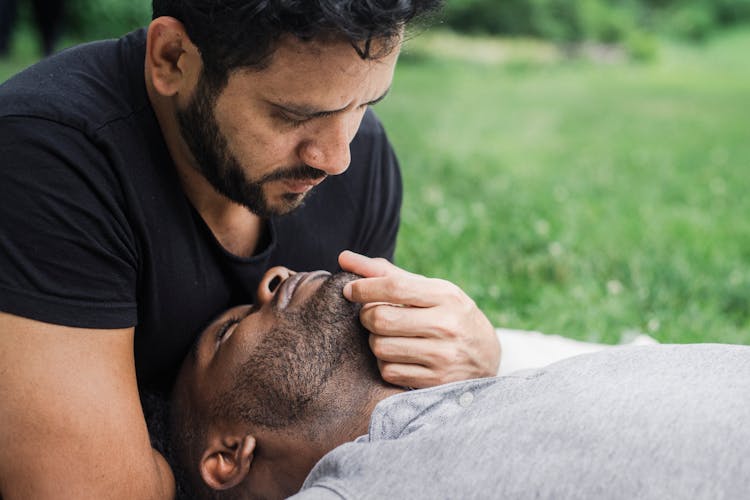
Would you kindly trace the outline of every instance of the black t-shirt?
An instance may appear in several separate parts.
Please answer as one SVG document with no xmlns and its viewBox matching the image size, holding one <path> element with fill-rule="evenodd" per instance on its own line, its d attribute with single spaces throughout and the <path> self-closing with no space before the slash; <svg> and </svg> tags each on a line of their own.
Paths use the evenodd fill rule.
<svg viewBox="0 0 750 500">
<path fill-rule="evenodd" d="M 329 178 L 311 192 L 304 206 L 289 215 L 269 219 L 263 247 L 252 258 L 240 258 L 225 251 L 184 194 L 146 93 L 144 78 L 145 30 L 138 30 L 118 40 L 98 42 L 71 49 L 39 63 L 0 86 L 0 310 L 46 322 L 83 328 L 121 328 L 135 325 L 135 360 L 139 386 L 167 388 L 197 332 L 215 315 L 231 305 L 252 302 L 260 278 L 269 267 L 282 264 L 294 270 L 337 269 L 337 254 L 344 249 L 392 259 L 398 227 L 402 191 L 398 164 L 379 121 L 368 111 L 351 146 L 351 165 L 344 174 Z"/>
</svg>

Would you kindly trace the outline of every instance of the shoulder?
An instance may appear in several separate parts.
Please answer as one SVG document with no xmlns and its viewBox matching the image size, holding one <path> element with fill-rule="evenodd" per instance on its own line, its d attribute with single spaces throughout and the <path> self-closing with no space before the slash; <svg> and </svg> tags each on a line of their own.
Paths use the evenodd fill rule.
<svg viewBox="0 0 750 500">
<path fill-rule="evenodd" d="M 148 105 L 143 78 L 143 59 L 145 47 L 144 33 L 141 29 L 120 39 L 94 42 L 74 47 L 37 63 L 11 78 L 0 87 L 0 117 L 25 117 L 42 119 L 48 122 L 55 122 L 90 133 L 119 118 L 124 118 Z"/>
</svg>

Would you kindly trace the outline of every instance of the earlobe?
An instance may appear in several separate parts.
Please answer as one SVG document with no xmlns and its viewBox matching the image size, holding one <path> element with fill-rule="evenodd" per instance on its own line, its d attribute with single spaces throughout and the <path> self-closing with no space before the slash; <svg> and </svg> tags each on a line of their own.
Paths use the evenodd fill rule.
<svg viewBox="0 0 750 500">
<path fill-rule="evenodd" d="M 210 443 L 205 451 L 200 464 L 200 473 L 205 483 L 214 490 L 225 490 L 236 486 L 246 478 L 250 470 L 256 443 L 255 438 L 250 435 L 231 437 L 218 437 Z"/>
<path fill-rule="evenodd" d="M 163 96 L 172 96 L 179 92 L 183 86 L 191 71 L 191 67 L 198 53 L 197 49 L 190 40 L 181 22 L 171 17 L 159 17 L 151 22 L 148 29 L 145 65 L 154 89 Z"/>
</svg>

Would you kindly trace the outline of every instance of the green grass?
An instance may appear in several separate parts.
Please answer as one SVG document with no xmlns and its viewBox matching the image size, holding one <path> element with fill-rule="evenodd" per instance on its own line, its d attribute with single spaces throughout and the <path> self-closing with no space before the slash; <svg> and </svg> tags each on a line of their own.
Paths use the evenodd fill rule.
<svg viewBox="0 0 750 500">
<path fill-rule="evenodd" d="M 725 33 L 700 47 L 664 43 L 655 63 L 638 65 L 613 56 L 611 63 L 566 59 L 551 47 L 537 42 L 465 39 L 435 32 L 414 39 L 399 66 L 391 96 L 377 107 L 402 162 L 406 192 L 397 261 L 407 269 L 456 281 L 476 300 L 495 325 L 556 333 L 591 341 L 615 342 L 636 332 L 647 332 L 663 342 L 725 342 L 750 344 L 750 106 L 750 30 Z M 0 81 L 30 62 L 36 52 L 32 35 L 20 34 L 22 43 L 12 59 L 0 62 Z"/>
<path fill-rule="evenodd" d="M 5 57 L 0 57 L 0 82 L 4 81 L 12 75 L 28 66 L 38 58 L 40 49 L 30 30 L 22 26 L 15 32 L 11 46 L 11 52 Z"/>
<path fill-rule="evenodd" d="M 38 34 L 27 23 L 19 22 L 15 28 L 12 40 L 10 53 L 5 57 L 0 57 L 0 83 L 4 82 L 6 79 L 37 61 L 42 55 L 42 49 Z M 56 49 L 60 50 L 73 45 L 77 42 L 69 37 L 63 37 L 57 44 Z"/>
<path fill-rule="evenodd" d="M 402 162 L 406 194 L 397 259 L 401 265 L 421 273 L 440 276 L 459 283 L 498 326 L 541 330 L 592 341 L 615 342 L 636 332 L 647 332 L 663 342 L 714 341 L 750 344 L 750 67 L 747 63 L 750 31 L 725 34 L 702 47 L 663 44 L 658 61 L 644 66 L 623 61 L 607 64 L 550 57 L 547 49 L 517 57 L 514 42 L 497 45 L 498 57 L 489 57 L 485 41 L 465 44 L 463 58 L 434 49 L 439 34 L 416 38 L 398 70 L 391 96 L 378 109 Z"/>
</svg>

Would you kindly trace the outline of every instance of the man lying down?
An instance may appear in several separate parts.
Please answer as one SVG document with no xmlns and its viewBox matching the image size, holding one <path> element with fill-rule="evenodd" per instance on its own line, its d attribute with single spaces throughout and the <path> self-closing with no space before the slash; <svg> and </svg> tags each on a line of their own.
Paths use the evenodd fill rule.
<svg viewBox="0 0 750 500">
<path fill-rule="evenodd" d="M 293 495 L 300 499 L 367 498 L 629 498 L 746 498 L 750 487 L 750 347 L 722 345 L 662 345 L 616 349 L 569 359 L 544 368 L 503 377 L 478 379 L 411 391 L 382 382 L 355 305 L 342 298 L 342 286 L 354 275 L 321 273 L 293 274 L 273 268 L 261 283 L 256 305 L 231 308 L 208 326 L 184 364 L 172 398 L 173 450 L 190 489 L 189 498 L 278 498 Z"/>
</svg>

